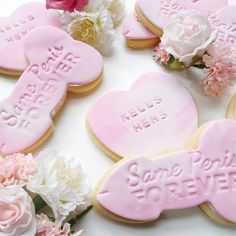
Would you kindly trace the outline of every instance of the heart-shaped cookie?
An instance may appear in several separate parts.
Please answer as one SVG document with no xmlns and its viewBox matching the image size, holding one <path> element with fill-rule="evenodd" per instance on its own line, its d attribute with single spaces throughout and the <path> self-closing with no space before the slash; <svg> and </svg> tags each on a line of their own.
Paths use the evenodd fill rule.
<svg viewBox="0 0 236 236">
<path fill-rule="evenodd" d="M 123 35 L 125 38 L 128 46 L 132 48 L 136 48 L 136 49 L 149 47 L 154 46 L 159 42 L 159 40 L 157 36 L 149 31 L 148 29 L 143 26 L 143 25 L 139 20 L 134 12 L 126 18 L 124 23 L 123 26 Z"/>
<path fill-rule="evenodd" d="M 136 12 L 141 21 L 150 31 L 159 36 L 161 36 L 163 27 L 169 22 L 170 18 L 177 14 L 179 12 L 186 9 L 198 10 L 204 15 L 208 17 L 212 15 L 216 16 L 216 20 L 221 26 L 221 18 L 214 13 L 228 4 L 228 0 L 218 0 L 213 2 L 212 0 L 162 0 L 158 1 L 148 0 L 138 0 L 136 4 Z M 230 10 L 230 20 L 227 22 L 228 18 L 224 18 L 223 23 L 227 25 L 226 27 L 233 27 L 231 18 L 233 15 Z"/>
<path fill-rule="evenodd" d="M 130 157 L 138 155 L 150 155 L 166 149 L 182 147 L 189 136 L 198 127 L 198 117 L 196 107 L 192 97 L 187 90 L 176 78 L 164 73 L 156 73 L 155 72 L 145 74 L 135 81 L 129 91 L 114 91 L 106 94 L 97 99 L 97 100 L 88 112 L 87 121 L 88 127 L 96 141 L 108 155 L 117 160 L 126 157 Z"/>
<path fill-rule="evenodd" d="M 67 91 L 69 91 L 82 94 L 93 89 L 98 85 L 102 78 L 103 66 L 103 58 L 94 48 L 82 42 L 74 40 L 64 31 L 54 27 L 44 26 L 32 30 L 25 40 L 24 49 L 26 57 L 29 61 L 29 65 L 17 82 L 11 94 L 4 100 L 0 104 L 0 154 L 5 155 L 17 152 L 28 152 L 44 141 L 51 134 L 53 126 L 52 118 L 54 117 L 65 101 Z"/>
<path fill-rule="evenodd" d="M 6 18 L 0 18 L 0 73 L 8 74 L 13 75 L 19 75 L 25 70 L 28 65 L 24 55 L 23 47 L 25 38 L 34 27 L 40 26 L 49 25 L 57 27 L 61 27 L 61 23 L 59 17 L 59 13 L 55 10 L 47 10 L 45 4 L 39 3 L 30 3 L 21 6 L 12 13 L 12 15 Z"/>
</svg>

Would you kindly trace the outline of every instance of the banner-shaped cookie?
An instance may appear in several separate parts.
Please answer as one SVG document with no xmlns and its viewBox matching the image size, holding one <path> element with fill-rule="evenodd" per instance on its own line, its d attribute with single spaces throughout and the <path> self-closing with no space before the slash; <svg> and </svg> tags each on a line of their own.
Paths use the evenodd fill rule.
<svg viewBox="0 0 236 236">
<path fill-rule="evenodd" d="M 100 54 L 92 47 L 84 43 L 74 40 L 62 30 L 52 27 L 39 27 L 31 32 L 25 41 L 24 49 L 26 57 L 30 64 L 17 82 L 10 96 L 0 103 L 0 153 L 4 155 L 17 152 L 27 151 L 44 141 L 51 132 L 53 124 L 52 119 L 63 104 L 66 97 L 67 91 L 78 93 L 85 93 L 95 88 L 102 78 L 103 64 L 103 60 Z"/>
<path fill-rule="evenodd" d="M 198 128 L 198 116 L 195 104 L 189 92 L 176 78 L 164 73 L 152 72 L 143 75 L 134 82 L 129 91 L 113 91 L 98 98 L 88 112 L 87 121 L 89 130 L 96 143 L 109 155 L 116 160 L 126 157 L 132 157 L 138 155 L 150 155 L 171 148 L 182 148 L 188 137 Z"/>
<path fill-rule="evenodd" d="M 34 28 L 40 26 L 50 26 L 61 27 L 61 21 L 60 23 L 59 13 L 55 10 L 47 10 L 45 4 L 41 3 L 28 3 L 18 8 L 13 12 L 11 16 L 4 18 L 0 18 L 0 73 L 8 74 L 13 75 L 19 75 L 27 68 L 28 64 L 25 58 L 23 48 L 25 38 L 30 32 Z"/>
<path fill-rule="evenodd" d="M 103 212 L 107 215 L 118 220 L 128 222 L 148 222 L 157 219 L 164 210 L 188 208 L 200 205 L 207 215 L 219 222 L 224 223 L 236 222 L 236 121 L 230 120 L 218 120 L 206 125 L 200 129 L 190 141 L 191 149 L 188 150 L 178 151 L 163 155 L 150 158 L 142 157 L 123 160 L 117 163 L 103 179 L 97 187 L 94 197 L 95 205 Z"/>
</svg>

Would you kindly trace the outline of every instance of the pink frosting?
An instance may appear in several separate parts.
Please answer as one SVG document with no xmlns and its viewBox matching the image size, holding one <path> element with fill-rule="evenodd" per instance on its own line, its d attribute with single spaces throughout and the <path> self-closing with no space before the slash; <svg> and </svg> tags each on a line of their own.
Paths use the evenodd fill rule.
<svg viewBox="0 0 236 236">
<path fill-rule="evenodd" d="M 137 155 L 148 155 L 172 147 L 178 148 L 183 146 L 188 136 L 197 129 L 198 121 L 198 117 L 195 104 L 191 96 L 185 87 L 175 78 L 167 74 L 154 72 L 145 74 L 135 81 L 129 91 L 114 91 L 101 96 L 89 110 L 87 120 L 90 127 L 97 138 L 109 149 L 116 154 L 122 157 L 131 157 Z"/>
<path fill-rule="evenodd" d="M 236 10 L 236 6 L 232 6 L 226 6 L 221 9 L 217 12 L 216 13 L 212 12 L 212 14 L 208 16 L 208 18 L 211 24 L 213 30 L 216 34 L 217 38 L 218 41 L 231 44 L 236 48 L 236 19 L 235 14 Z"/>
<path fill-rule="evenodd" d="M 30 63 L 29 67 L 24 72 L 17 82 L 14 89 L 9 97 L 0 103 L 0 150 L 3 155 L 19 152 L 29 147 L 40 139 L 52 124 L 51 117 L 65 95 L 68 86 L 75 86 L 79 87 L 95 81 L 102 73 L 103 67 L 103 60 L 101 55 L 92 47 L 82 42 L 76 41 L 63 31 L 59 29 L 47 26 L 49 27 L 39 27 L 31 32 L 25 41 L 24 50 L 27 58 Z"/>
<path fill-rule="evenodd" d="M 203 15 L 207 16 L 209 20 L 214 31 L 216 32 L 218 40 L 236 45 L 236 23 L 235 16 L 236 6 L 227 6 L 228 0 L 188 0 L 190 1 L 182 0 L 162 0 L 158 1 L 148 0 L 138 0 L 137 3 L 139 7 L 143 13 L 153 24 L 162 29 L 168 23 L 170 18 L 175 15 L 179 12 L 185 9 L 191 9 L 200 11 Z"/>
<path fill-rule="evenodd" d="M 206 15 L 214 12 L 227 5 L 227 0 L 220 0 L 216 1 L 212 0 L 188 0 L 190 1 L 182 0 L 162 0 L 158 1 L 148 0 L 138 0 L 137 3 L 143 14 L 155 25 L 160 28 L 163 28 L 168 22 L 171 17 L 175 15 L 179 12 L 186 9 L 192 9 L 199 10 L 205 14 L 203 15 Z"/>
<path fill-rule="evenodd" d="M 152 33 L 147 29 L 145 28 L 141 22 L 140 23 L 135 14 L 136 13 L 132 13 L 131 15 L 127 17 L 124 23 L 123 28 L 123 36 L 128 39 L 133 40 L 154 39 L 158 37 Z"/>
<path fill-rule="evenodd" d="M 45 4 L 39 3 L 30 3 L 22 6 L 18 8 L 7 18 L 0 18 L 0 67 L 9 70 L 20 71 L 24 71 L 28 64 L 25 59 L 23 48 L 25 38 L 34 27 L 40 26 L 49 25 L 57 27 L 61 27 L 61 21 L 60 23 L 59 13 L 55 10 L 46 10 Z"/>
<path fill-rule="evenodd" d="M 100 188 L 97 197 L 98 202 L 105 208 L 111 212 L 119 216 L 130 220 L 141 221 L 151 221 L 157 219 L 162 211 L 172 209 L 176 209 L 193 207 L 205 202 L 208 202 L 217 213 L 226 219 L 236 223 L 236 198 L 235 194 L 236 190 L 236 135 L 236 121 L 230 120 L 220 120 L 214 122 L 207 127 L 200 137 L 198 149 L 190 151 L 180 151 L 152 158 L 145 158 L 145 157 L 129 159 L 121 162 L 118 166 L 113 169 Z"/>
</svg>

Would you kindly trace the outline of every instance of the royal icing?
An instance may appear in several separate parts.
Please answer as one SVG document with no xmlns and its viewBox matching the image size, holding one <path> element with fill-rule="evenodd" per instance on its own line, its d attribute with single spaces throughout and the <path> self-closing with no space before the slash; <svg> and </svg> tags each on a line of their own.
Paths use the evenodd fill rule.
<svg viewBox="0 0 236 236">
<path fill-rule="evenodd" d="M 4 155 L 24 150 L 30 147 L 38 141 L 48 130 L 53 124 L 51 118 L 63 102 L 66 95 L 67 90 L 73 91 L 80 88 L 97 80 L 102 73 L 103 67 L 103 60 L 101 55 L 93 48 L 85 43 L 73 40 L 70 36 L 63 31 L 53 27 L 39 27 L 31 32 L 25 41 L 24 49 L 26 57 L 30 64 L 16 83 L 15 87 L 10 96 L 0 103 L 0 152 Z"/>
<path fill-rule="evenodd" d="M 123 35 L 126 39 L 135 40 L 141 40 L 154 39 L 158 37 L 152 33 L 147 29 L 143 26 L 143 25 L 138 19 L 135 13 L 132 13 L 131 15 L 127 17 L 124 23 L 123 28 Z"/>
<path fill-rule="evenodd" d="M 164 149 L 168 149 L 172 147 L 178 148 L 183 146 L 187 138 L 197 128 L 198 122 L 198 117 L 195 104 L 191 96 L 187 90 L 176 78 L 164 73 L 153 72 L 145 74 L 135 81 L 129 91 L 114 91 L 106 94 L 98 99 L 88 112 L 87 121 L 92 132 L 99 141 L 119 157 L 131 157 L 137 155 L 147 155 L 152 154 Z"/>
<path fill-rule="evenodd" d="M 236 20 L 235 16 L 236 6 L 227 6 L 227 0 L 211 1 L 213 0 L 192 0 L 188 1 L 182 0 L 163 0 L 159 1 L 147 0 L 138 0 L 137 5 L 146 18 L 153 24 L 157 27 L 161 29 L 168 23 L 169 19 L 175 15 L 179 12 L 186 9 L 190 9 L 197 10 L 203 13 L 209 20 L 211 24 L 213 30 L 217 36 L 217 40 L 219 40 L 226 43 L 230 43 L 236 46 Z"/>
<path fill-rule="evenodd" d="M 10 17 L 4 18 L 0 18 L 0 68 L 7 70 L 14 71 L 23 71 L 28 65 L 25 59 L 23 48 L 24 40 L 25 38 L 34 27 L 40 26 L 49 25 L 57 27 L 61 27 L 60 19 L 59 14 L 56 10 L 47 10 L 45 4 L 39 3 L 30 3 L 22 6 L 15 10 Z"/>
<path fill-rule="evenodd" d="M 151 158 L 145 158 L 145 157 L 129 159 L 121 162 L 113 169 L 100 187 L 95 198 L 101 206 L 112 213 L 123 218 L 134 221 L 151 221 L 157 219 L 162 211 L 172 209 L 176 209 L 193 207 L 205 202 L 208 202 L 212 209 L 221 216 L 232 222 L 236 222 L 236 134 L 236 121 L 230 120 L 220 120 L 214 122 L 207 127 L 200 137 L 198 149 L 194 150 L 185 150 Z"/>
</svg>

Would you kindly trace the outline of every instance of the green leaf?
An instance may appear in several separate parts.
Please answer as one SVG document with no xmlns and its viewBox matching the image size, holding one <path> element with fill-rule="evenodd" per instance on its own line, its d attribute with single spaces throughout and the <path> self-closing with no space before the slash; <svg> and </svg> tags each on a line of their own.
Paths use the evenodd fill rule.
<svg viewBox="0 0 236 236">
<path fill-rule="evenodd" d="M 84 211 L 79 214 L 74 217 L 76 218 L 73 218 L 68 222 L 71 226 L 72 228 L 78 220 L 79 220 L 93 208 L 93 206 L 91 205 L 87 207 Z"/>
<path fill-rule="evenodd" d="M 193 65 L 201 60 L 201 59 L 202 58 L 197 55 L 193 57 L 192 60 L 191 65 Z"/>
<path fill-rule="evenodd" d="M 203 69 L 207 67 L 203 64 L 195 64 L 197 65 L 193 65 L 191 66 L 199 69 Z"/>
<path fill-rule="evenodd" d="M 180 68 L 184 66 L 184 64 L 180 62 L 179 61 L 178 59 L 174 59 L 169 65 L 170 69 L 171 69 L 175 70 Z"/>
<path fill-rule="evenodd" d="M 33 199 L 33 203 L 35 207 L 35 211 L 38 212 L 38 211 L 46 206 L 47 206 L 47 204 L 42 198 L 40 195 L 36 195 Z"/>
</svg>

